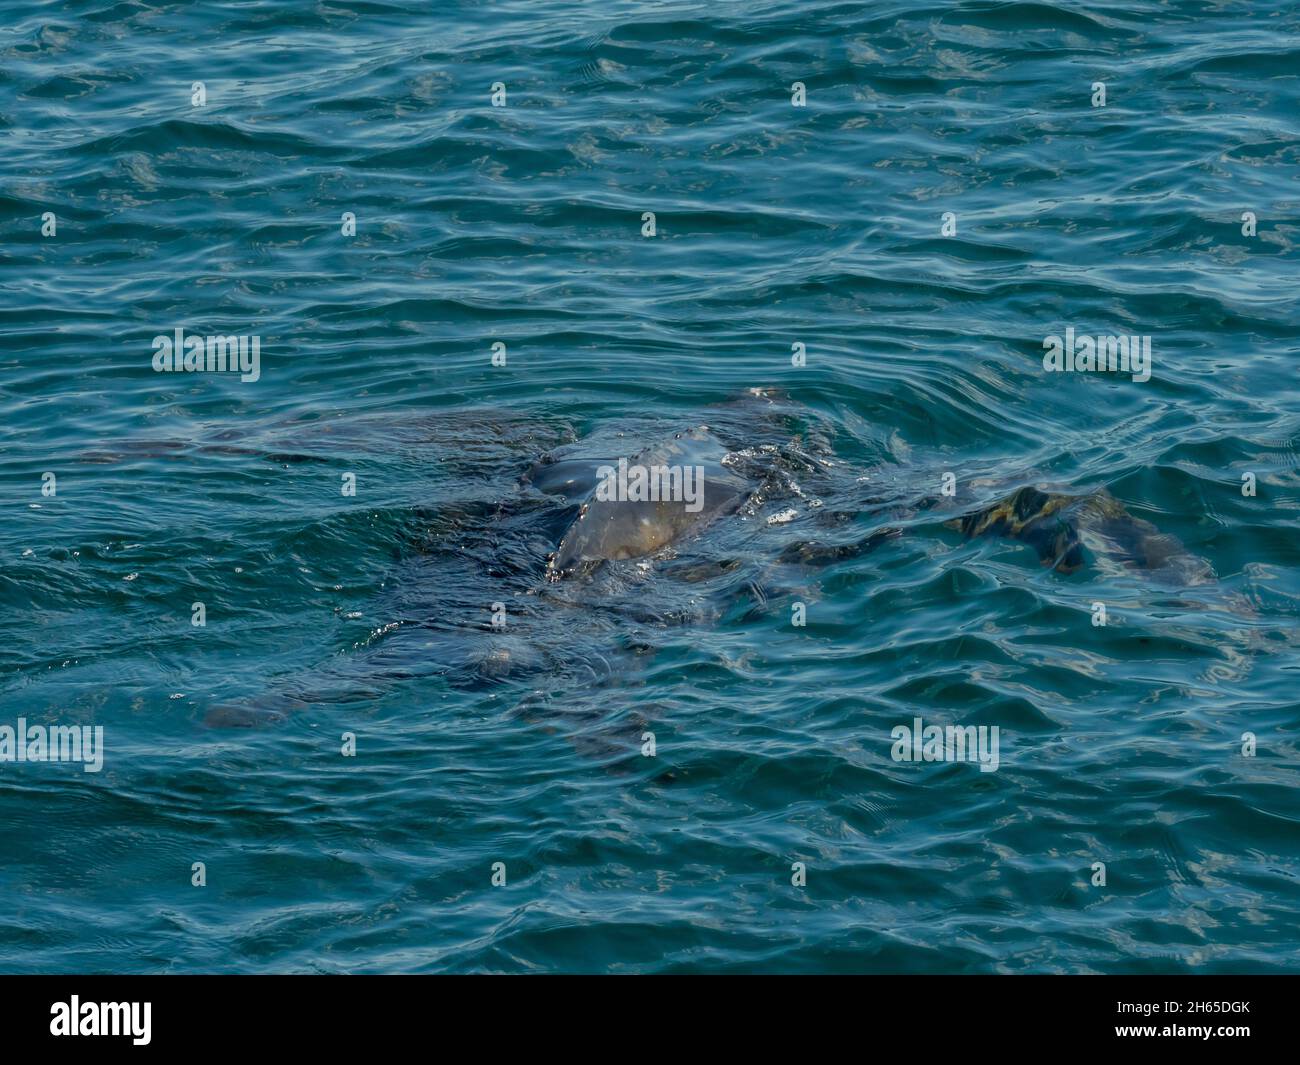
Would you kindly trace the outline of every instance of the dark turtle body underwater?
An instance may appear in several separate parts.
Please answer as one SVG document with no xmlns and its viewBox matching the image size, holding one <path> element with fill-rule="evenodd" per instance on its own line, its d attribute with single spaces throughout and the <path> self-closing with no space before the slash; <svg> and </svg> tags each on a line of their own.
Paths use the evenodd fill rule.
<svg viewBox="0 0 1300 1065">
<path fill-rule="evenodd" d="M 557 473 L 566 478 L 566 486 L 580 486 L 586 497 L 546 566 L 549 579 L 556 580 L 589 570 L 594 565 L 604 561 L 647 557 L 666 550 L 682 538 L 700 530 L 719 517 L 735 513 L 757 489 L 741 470 L 728 465 L 733 453 L 705 425 L 676 433 L 673 437 L 634 456 L 630 464 L 634 469 L 677 471 L 676 485 L 686 484 L 697 489 L 698 499 L 663 498 L 660 491 L 651 499 L 601 499 L 597 487 L 599 469 L 615 469 L 614 463 L 597 464 L 588 459 L 570 460 L 534 479 L 536 486 L 552 481 Z M 698 471 L 698 484 L 693 476 L 682 477 L 683 471 Z M 672 476 L 665 479 L 672 488 Z"/>
<path fill-rule="evenodd" d="M 566 494 L 581 503 L 546 565 L 551 581 L 592 573 L 599 562 L 676 555 L 679 543 L 706 530 L 717 519 L 738 513 L 756 514 L 773 496 L 774 473 L 780 473 L 780 454 L 771 455 L 772 467 L 755 471 L 752 448 L 744 451 L 752 460 L 746 463 L 705 425 L 675 434 L 670 440 L 641 452 L 633 460 L 636 465 L 696 464 L 703 473 L 705 505 L 693 512 L 681 501 L 603 501 L 595 496 L 596 470 L 602 460 L 571 457 L 535 479 L 540 488 L 562 480 Z M 1200 584 L 1214 579 L 1212 568 L 1175 538 L 1134 515 L 1104 487 L 1080 493 L 1056 492 L 1026 484 L 946 525 L 959 530 L 966 539 L 989 537 L 1012 538 L 1034 549 L 1043 565 L 1067 575 L 1095 563 L 1148 573 L 1169 583 Z M 886 526 L 864 538 L 830 543 L 800 539 L 781 543 L 776 560 L 816 565 L 855 557 L 900 533 Z M 938 505 L 934 497 L 923 496 L 894 508 L 912 517 Z M 857 500 L 865 513 L 888 513 L 888 501 L 877 496 Z M 863 515 L 838 508 L 829 512 L 842 520 Z"/>
<path fill-rule="evenodd" d="M 1076 495 L 1046 491 L 1030 484 L 947 525 L 960 530 L 965 538 L 999 537 L 1017 540 L 1033 548 L 1044 565 L 1067 575 L 1085 567 L 1091 559 L 1102 559 L 1191 585 L 1213 580 L 1214 574 L 1206 561 L 1190 554 L 1179 540 L 1131 514 L 1105 487 Z M 674 461 L 703 462 L 706 504 L 699 512 L 690 512 L 682 501 L 635 502 L 594 499 L 591 488 L 546 566 L 548 576 L 554 581 L 580 573 L 590 574 L 599 562 L 650 557 L 672 552 L 682 539 L 699 533 L 713 521 L 741 509 L 754 489 L 726 465 L 730 454 L 703 426 L 678 434 L 670 442 L 636 456 L 637 465 Z M 886 528 L 861 541 L 831 545 L 809 540 L 785 544 L 778 557 L 781 561 L 823 564 L 855 556 L 899 533 Z M 573 476 L 572 460 L 563 467 L 571 485 L 587 483 Z M 579 467 L 594 478 L 594 461 L 579 461 Z"/>
<path fill-rule="evenodd" d="M 482 691 L 516 683 L 533 702 L 554 692 L 632 683 L 667 631 L 765 611 L 777 595 L 803 594 L 819 570 L 873 551 L 902 535 L 922 535 L 947 525 L 969 538 L 1003 537 L 1025 544 L 1056 573 L 1142 571 L 1165 583 L 1191 585 L 1213 580 L 1211 568 L 1174 538 L 1133 515 L 1104 488 L 1074 494 L 1024 483 L 953 518 L 952 502 L 931 495 L 935 481 L 916 467 L 888 465 L 894 488 L 882 488 L 877 469 L 856 469 L 836 457 L 830 433 L 816 415 L 772 393 L 756 390 L 736 401 L 703 410 L 697 422 L 664 430 L 649 421 L 609 425 L 538 455 L 525 449 L 538 434 L 503 429 L 493 448 L 493 496 L 484 496 L 482 470 L 464 483 L 480 485 L 473 500 L 442 503 L 411 518 L 417 528 L 390 583 L 393 599 L 380 611 L 394 619 L 361 648 L 331 659 L 328 668 L 278 682 L 261 697 L 224 704 L 209 718 L 215 724 L 251 724 L 307 705 L 380 690 L 410 675 L 438 675 L 454 688 Z M 701 470 L 702 498 L 610 498 L 600 487 L 620 460 L 636 466 Z M 319 681 L 327 673 L 329 695 Z"/>
</svg>

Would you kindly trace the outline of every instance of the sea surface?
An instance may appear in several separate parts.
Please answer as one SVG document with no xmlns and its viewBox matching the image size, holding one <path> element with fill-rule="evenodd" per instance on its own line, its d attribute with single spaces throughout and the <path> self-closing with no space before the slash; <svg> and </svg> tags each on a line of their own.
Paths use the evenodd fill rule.
<svg viewBox="0 0 1300 1065">
<path fill-rule="evenodd" d="M 1300 970 L 1300 309 L 1300 10 L 1293 2 L 795 2 L 175 3 L 0 3 L 0 726 L 102 725 L 104 764 L 0 761 L 0 972 L 1272 972 Z M 760 485 L 741 507 L 659 556 L 552 583 L 545 567 L 578 503 L 545 476 L 558 460 L 620 457 L 706 424 Z M 1025 485 L 1110 495 L 1214 571 L 1207 580 L 1101 556 L 1066 574 L 1012 538 L 963 538 L 952 521 Z M 1066 331 L 1151 337 L 1151 375 L 1045 371 L 1043 340 Z M 893 730 L 915 722 L 999 728 L 999 765 L 895 760 Z M 258 336 L 258 376 L 155 371 L 155 336 Z"/>
</svg>

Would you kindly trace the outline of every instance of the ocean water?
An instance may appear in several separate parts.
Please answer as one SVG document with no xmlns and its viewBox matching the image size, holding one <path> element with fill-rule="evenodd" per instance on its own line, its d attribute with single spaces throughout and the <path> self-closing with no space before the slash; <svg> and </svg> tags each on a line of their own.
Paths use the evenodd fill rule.
<svg viewBox="0 0 1300 1065">
<path fill-rule="evenodd" d="M 0 760 L 0 970 L 8 972 L 1274 972 L 1300 969 L 1299 708 L 1300 352 L 1300 12 L 1290 3 L 805 2 L 0 3 L 0 724 L 102 726 L 103 766 Z M 743 506 L 649 560 L 622 560 L 552 583 L 545 568 L 580 499 L 553 475 L 567 462 L 620 457 L 705 424 L 752 488 Z M 1104 491 L 1177 543 L 1169 566 L 1099 550 L 1068 574 L 1014 538 L 964 537 L 951 523 L 1028 484 L 1079 497 Z M 1045 370 L 1044 339 L 1067 331 L 1151 337 L 1151 375 Z M 258 376 L 154 371 L 154 337 L 258 336 Z M 915 722 L 999 729 L 999 765 L 895 759 L 894 730 Z"/>
</svg>

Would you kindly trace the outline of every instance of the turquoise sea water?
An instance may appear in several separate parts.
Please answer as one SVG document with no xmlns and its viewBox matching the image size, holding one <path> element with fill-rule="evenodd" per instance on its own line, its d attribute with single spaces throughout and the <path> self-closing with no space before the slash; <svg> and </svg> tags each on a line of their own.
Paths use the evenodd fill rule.
<svg viewBox="0 0 1300 1065">
<path fill-rule="evenodd" d="M 1299 616 L 1300 12 L 1288 3 L 103 3 L 0 3 L 0 723 L 102 725 L 104 766 L 0 762 L 0 969 L 7 972 L 526 971 L 697 972 L 1220 972 L 1300 969 Z M 574 502 L 538 486 L 541 457 L 620 456 L 704 423 L 765 475 L 750 505 L 648 565 L 618 562 L 581 581 L 543 579 Z M 1110 493 L 1215 571 L 1198 583 L 1101 558 L 1065 575 L 1012 539 L 964 539 L 945 523 L 1024 484 Z M 1044 372 L 1043 338 L 1066 330 L 1151 336 L 1152 376 Z M 1000 728 L 1000 768 L 893 760 L 891 730 L 915 720 Z M 154 336 L 258 335 L 261 379 L 153 371 Z"/>
</svg>

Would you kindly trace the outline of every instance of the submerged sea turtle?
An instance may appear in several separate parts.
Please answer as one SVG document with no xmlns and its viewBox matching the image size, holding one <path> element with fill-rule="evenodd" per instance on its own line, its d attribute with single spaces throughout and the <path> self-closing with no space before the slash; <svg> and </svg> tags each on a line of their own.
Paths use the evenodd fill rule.
<svg viewBox="0 0 1300 1065">
<path fill-rule="evenodd" d="M 655 441 L 653 422 L 606 424 L 585 440 L 564 443 L 536 459 L 518 454 L 533 431 L 502 437 L 496 487 L 461 504 L 447 501 L 418 518 L 423 528 L 391 583 L 393 598 L 375 608 L 387 622 L 354 651 L 331 660 L 329 668 L 282 679 L 260 697 L 225 705 L 210 719 L 219 724 L 255 723 L 309 703 L 348 700 L 352 691 L 383 691 L 384 681 L 436 674 L 456 688 L 482 690 L 526 680 L 536 692 L 635 682 L 640 649 L 664 643 L 663 630 L 722 617 L 740 600 L 759 610 L 770 596 L 804 588 L 811 570 L 855 558 L 911 530 L 948 525 L 968 537 L 1006 537 L 1030 546 L 1045 566 L 1066 574 L 1093 563 L 1102 573 L 1122 568 L 1148 573 L 1165 584 L 1193 585 L 1214 579 L 1210 567 L 1175 539 L 1133 515 L 1104 488 L 1076 494 L 1023 484 L 953 517 L 953 501 L 921 492 L 904 467 L 890 468 L 901 488 L 882 488 L 876 476 L 839 460 L 815 414 L 762 390 L 741 399 L 706 411 L 707 420 Z M 610 492 L 610 473 L 625 466 L 679 473 L 659 484 L 685 489 L 687 469 L 699 475 L 699 496 L 660 491 Z M 436 443 L 452 454 L 458 446 L 450 428 Z M 501 606 L 502 624 L 488 619 L 487 606 Z"/>
<path fill-rule="evenodd" d="M 1026 485 L 993 505 L 969 514 L 953 524 L 968 538 L 979 536 L 998 536 L 1014 538 L 1034 548 L 1043 564 L 1068 574 L 1083 567 L 1090 557 L 1113 560 L 1131 569 L 1140 569 L 1170 580 L 1189 585 L 1200 584 L 1215 578 L 1207 561 L 1190 554 L 1177 538 L 1161 532 L 1149 522 L 1134 517 L 1105 487 L 1079 496 L 1051 493 Z"/>
<path fill-rule="evenodd" d="M 742 474 L 727 465 L 731 452 L 703 425 L 676 434 L 671 440 L 641 452 L 630 462 L 592 464 L 590 460 L 564 463 L 547 478 L 538 478 L 534 483 L 543 486 L 557 474 L 566 478 L 566 485 L 586 485 L 590 476 L 589 494 L 549 561 L 546 574 L 552 581 L 581 572 L 602 561 L 645 557 L 656 553 L 721 516 L 736 512 L 753 489 Z M 600 472 L 631 469 L 642 474 L 632 498 L 619 499 L 600 494 L 600 486 L 611 479 Z"/>
<path fill-rule="evenodd" d="M 638 454 L 633 462 L 642 468 L 680 463 L 698 463 L 705 484 L 703 506 L 693 511 L 682 500 L 616 500 L 596 498 L 594 486 L 580 476 L 585 472 L 595 481 L 593 460 L 565 462 L 561 470 L 568 486 L 586 485 L 587 496 L 547 564 L 547 574 L 552 581 L 587 572 L 602 561 L 650 557 L 670 549 L 685 537 L 700 532 L 715 519 L 741 509 L 753 488 L 736 471 L 726 448 L 703 426 L 678 434 L 671 442 Z M 995 536 L 1014 539 L 1033 547 L 1044 565 L 1067 575 L 1085 566 L 1091 556 L 1192 586 L 1215 578 L 1207 562 L 1189 553 L 1180 541 L 1130 513 L 1105 487 L 1077 495 L 1051 492 L 1029 485 L 945 525 L 960 530 L 966 539 Z M 881 529 L 864 540 L 833 545 L 807 540 L 786 544 L 778 557 L 782 562 L 824 563 L 854 556 L 898 534 L 896 529 Z M 927 498 L 919 506 L 934 505 Z"/>
</svg>

